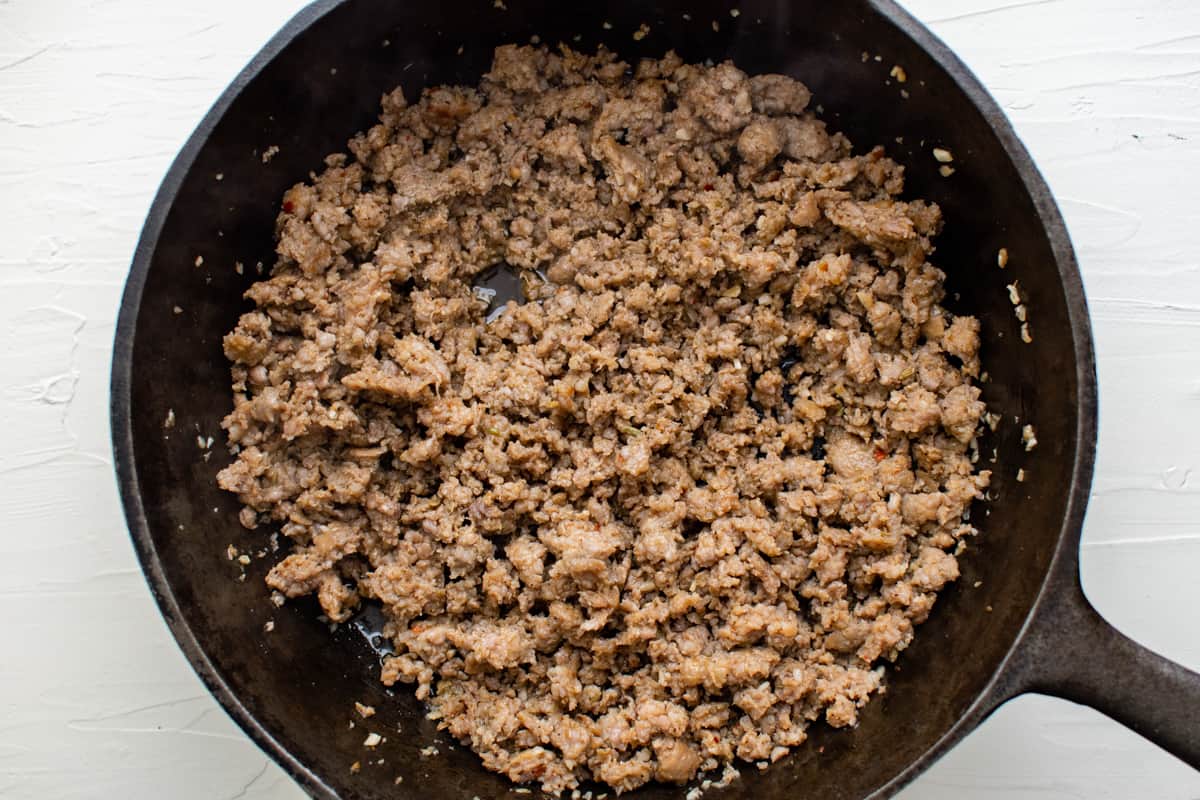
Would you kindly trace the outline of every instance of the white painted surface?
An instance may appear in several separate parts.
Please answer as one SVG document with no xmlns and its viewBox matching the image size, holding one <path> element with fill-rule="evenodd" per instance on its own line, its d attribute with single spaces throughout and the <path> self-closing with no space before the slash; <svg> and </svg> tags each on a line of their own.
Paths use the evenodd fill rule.
<svg viewBox="0 0 1200 800">
<path fill-rule="evenodd" d="M 303 794 L 234 727 L 192 674 L 158 615 L 129 547 L 112 477 L 106 414 L 109 348 L 120 290 L 143 215 L 170 160 L 215 97 L 263 42 L 302 4 L 297 0 L 187 0 L 0 0 L 0 342 L 0 503 L 5 510 L 0 596 L 0 796 L 17 800 L 60 798 L 297 799 Z M 1083 582 L 1098 608 L 1123 631 L 1192 668 L 1200 670 L 1200 635 L 1194 587 L 1200 560 L 1200 178 L 1200 4 L 1186 0 L 908 0 L 908 6 L 962 55 L 1005 106 L 1059 198 L 1080 254 L 1096 327 L 1103 412 L 1098 470 L 1084 538 Z M 1006 706 L 902 795 L 903 800 L 1200 798 L 1200 775 L 1094 712 L 1054 700 L 1028 696 Z"/>
</svg>

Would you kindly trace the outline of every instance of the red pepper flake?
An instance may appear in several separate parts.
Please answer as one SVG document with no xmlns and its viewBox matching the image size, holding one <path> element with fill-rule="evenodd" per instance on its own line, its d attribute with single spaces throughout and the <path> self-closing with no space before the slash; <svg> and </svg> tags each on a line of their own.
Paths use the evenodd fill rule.
<svg viewBox="0 0 1200 800">
<path fill-rule="evenodd" d="M 877 446 L 874 450 L 874 457 L 877 462 L 880 462 L 888 457 L 888 453 L 881 448 Z"/>
<path fill-rule="evenodd" d="M 285 200 L 282 205 L 282 208 L 285 213 L 293 213 L 295 210 L 295 206 L 293 202 L 289 200 Z"/>
<path fill-rule="evenodd" d="M 828 271 L 828 266 L 827 262 L 822 261 L 818 266 L 818 270 L 823 273 Z"/>
<path fill-rule="evenodd" d="M 714 185 L 710 183 L 708 183 L 703 186 L 704 191 L 710 191 L 714 189 Z"/>
</svg>

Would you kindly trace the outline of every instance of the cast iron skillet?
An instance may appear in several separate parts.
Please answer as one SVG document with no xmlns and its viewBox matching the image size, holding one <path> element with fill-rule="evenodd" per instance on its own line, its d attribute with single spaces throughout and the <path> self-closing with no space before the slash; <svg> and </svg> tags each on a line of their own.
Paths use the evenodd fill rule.
<svg viewBox="0 0 1200 800">
<path fill-rule="evenodd" d="M 272 606 L 261 580 L 273 559 L 257 559 L 245 570 L 224 555 L 227 544 L 254 553 L 267 535 L 241 530 L 234 498 L 217 490 L 213 476 L 228 460 L 218 422 L 232 405 L 221 337 L 247 307 L 240 294 L 256 277 L 255 263 L 272 264 L 272 229 L 282 192 L 375 119 L 381 94 L 399 83 L 413 99 L 425 85 L 477 82 L 495 45 L 539 37 L 591 49 L 602 42 L 629 60 L 674 48 L 689 60 L 731 58 L 747 72 L 786 72 L 808 82 L 832 127 L 847 133 L 860 149 L 881 143 L 908 166 L 909 193 L 941 203 L 948 223 L 934 260 L 949 274 L 950 306 L 983 319 L 986 400 L 1004 419 L 984 454 L 997 450 L 992 501 L 973 510 L 982 534 L 963 560 L 963 578 L 939 599 L 935 612 L 888 678 L 888 692 L 867 706 L 857 729 L 837 732 L 815 725 L 810 743 L 762 773 L 752 768 L 720 796 L 844 799 L 889 797 L 1002 704 L 1022 692 L 1043 692 L 1090 704 L 1200 768 L 1200 677 L 1149 652 L 1115 631 L 1087 604 L 1078 581 L 1078 542 L 1092 472 L 1096 429 L 1096 382 L 1088 316 L 1077 266 L 1062 220 L 1045 184 L 995 102 L 945 46 L 889 0 L 742 0 L 736 18 L 725 3 L 706 0 L 572 4 L 549 0 L 461 1 L 321 0 L 290 21 L 223 94 L 176 159 L 153 204 L 134 258 L 118 321 L 112 377 L 112 427 L 121 494 L 137 551 L 168 624 L 198 673 L 236 721 L 306 789 L 319 798 L 526 797 L 439 735 L 409 691 L 386 692 L 378 682 L 378 655 L 351 624 L 331 635 L 311 605 Z M 1004 285 L 1017 280 L 1027 301 L 1035 341 L 1024 345 Z M 953 151 L 957 173 L 944 179 L 929 151 L 935 144 Z M 378 716 L 349 729 L 355 700 L 377 707 Z M 1039 446 L 1027 454 L 1019 432 L 1026 421 L 1036 427 Z M 368 729 L 387 735 L 387 743 L 369 754 L 361 746 Z M 679 797 L 679 788 L 650 786 L 637 793 L 642 798 Z M 442 755 L 426 760 L 417 751 L 439 741 Z M 896 63 L 908 73 L 903 87 L 888 75 Z M 995 265 L 1001 246 L 1012 254 L 1007 271 Z M 217 440 L 205 461 L 196 436 Z M 630 35 L 645 21 L 652 33 L 639 42 Z M 260 157 L 272 145 L 280 150 L 267 164 Z"/>
</svg>

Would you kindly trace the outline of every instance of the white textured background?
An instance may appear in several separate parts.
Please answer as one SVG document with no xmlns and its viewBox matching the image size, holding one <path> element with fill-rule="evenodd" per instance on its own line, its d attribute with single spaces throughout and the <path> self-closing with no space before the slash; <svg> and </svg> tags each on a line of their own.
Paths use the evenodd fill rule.
<svg viewBox="0 0 1200 800">
<path fill-rule="evenodd" d="M 0 0 L 0 508 L 4 508 L 0 582 L 0 797 L 27 800 L 67 798 L 298 799 L 302 793 L 237 730 L 194 677 L 158 615 L 128 542 L 113 479 L 106 417 L 109 351 L 120 291 L 142 219 L 168 163 L 213 100 L 256 50 L 302 5 L 301 0 Z M 1083 583 L 1098 608 L 1123 631 L 1193 669 L 1200 669 L 1195 575 L 1200 564 L 1200 96 L 1200 1 L 1177 0 L 907 0 L 906 5 L 958 51 L 1007 109 L 1059 199 L 1079 252 L 1096 328 L 1102 404 L 1099 464 L 1083 544 Z M 1095 712 L 1047 698 L 1025 697 L 1007 705 L 902 795 L 903 800 L 978 798 L 1199 800 L 1200 775 Z"/>
</svg>

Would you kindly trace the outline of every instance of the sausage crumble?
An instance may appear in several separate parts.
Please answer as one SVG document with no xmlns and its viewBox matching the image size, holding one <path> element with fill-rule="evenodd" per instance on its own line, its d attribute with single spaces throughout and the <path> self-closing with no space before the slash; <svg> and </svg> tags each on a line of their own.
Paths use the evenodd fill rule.
<svg viewBox="0 0 1200 800">
<path fill-rule="evenodd" d="M 790 76 L 745 74 L 732 64 L 688 65 L 674 54 L 629 66 L 611 54 L 505 46 L 478 87 L 434 86 L 410 106 L 399 89 L 383 97 L 380 121 L 326 161 L 323 173 L 286 191 L 277 224 L 278 262 L 246 295 L 256 305 L 223 340 L 232 368 L 233 410 L 223 422 L 236 458 L 218 480 L 244 503 L 243 524 L 274 523 L 294 546 L 269 574 L 268 585 L 291 599 L 314 593 L 331 621 L 346 621 L 365 600 L 382 606 L 395 653 L 383 663 L 382 681 L 411 684 L 442 727 L 475 750 L 488 768 L 557 793 L 594 779 L 624 792 L 652 780 L 681 783 L 739 760 L 768 764 L 802 743 L 811 722 L 849 727 L 959 567 L 952 552 L 974 531 L 965 514 L 990 480 L 969 458 L 981 417 L 978 320 L 942 308 L 944 274 L 928 261 L 942 218 L 934 203 L 902 199 L 904 170 L 878 147 L 858 156 L 810 110 L 810 91 Z M 524 296 L 491 314 L 475 282 L 498 264 L 521 275 Z"/>
</svg>

